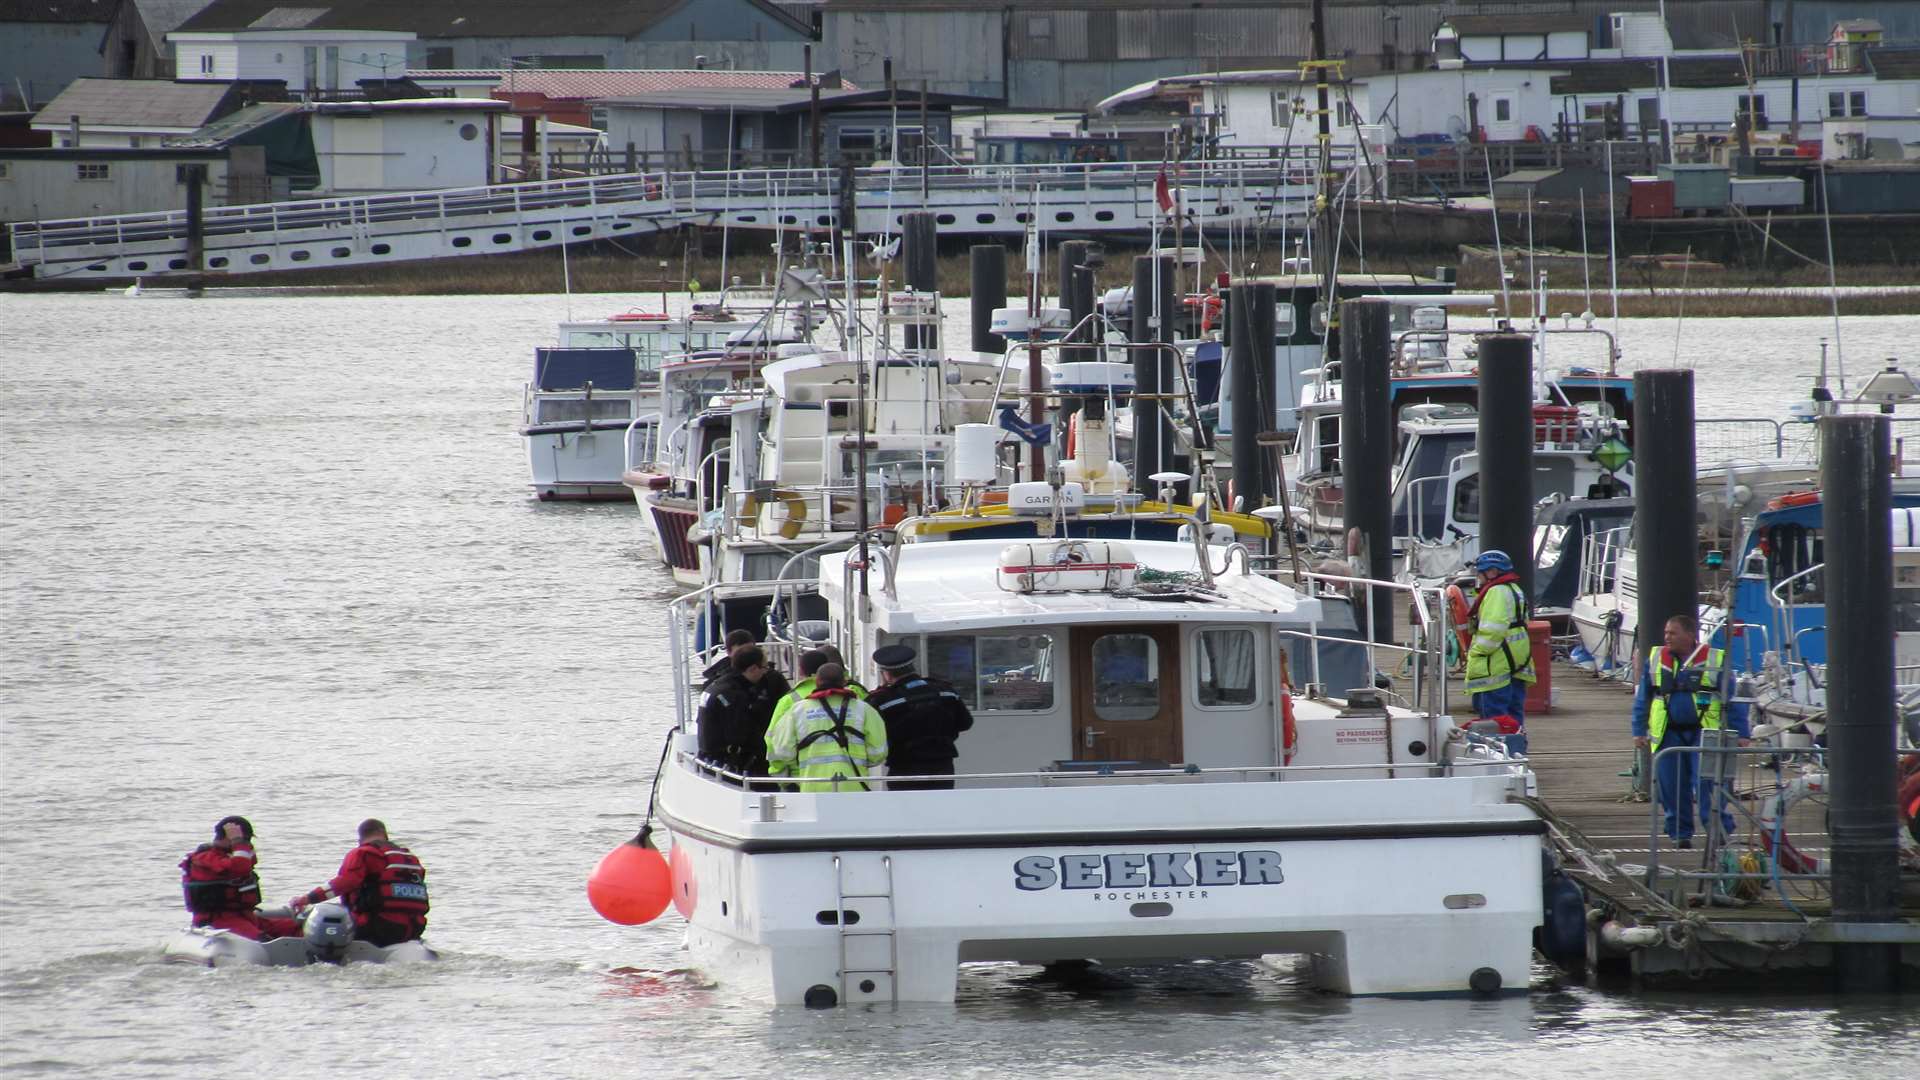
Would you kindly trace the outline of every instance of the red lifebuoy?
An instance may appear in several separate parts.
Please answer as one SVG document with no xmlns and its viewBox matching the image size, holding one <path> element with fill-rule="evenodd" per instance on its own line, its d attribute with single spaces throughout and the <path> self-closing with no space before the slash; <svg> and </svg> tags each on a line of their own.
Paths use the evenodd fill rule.
<svg viewBox="0 0 1920 1080">
<path fill-rule="evenodd" d="M 1767 509 L 1776 510 L 1816 503 L 1820 500 L 1820 493 L 1816 491 L 1800 491 L 1785 494 L 1771 499 L 1767 504 Z"/>
</svg>

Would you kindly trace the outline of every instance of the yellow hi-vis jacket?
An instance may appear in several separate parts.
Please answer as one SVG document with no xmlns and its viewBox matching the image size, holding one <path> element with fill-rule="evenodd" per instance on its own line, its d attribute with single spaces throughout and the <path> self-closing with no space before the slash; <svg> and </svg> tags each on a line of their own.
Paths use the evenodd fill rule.
<svg viewBox="0 0 1920 1080">
<path fill-rule="evenodd" d="M 1647 735 L 1652 746 L 1659 748 L 1670 721 L 1669 701 L 1672 695 L 1686 692 L 1676 687 L 1681 671 L 1692 671 L 1688 681 L 1694 689 L 1690 693 L 1693 714 L 1704 731 L 1723 728 L 1723 708 L 1718 692 L 1725 659 L 1724 650 L 1704 649 L 1705 664 L 1695 669 L 1691 663 L 1702 650 L 1696 650 L 1696 656 L 1683 659 L 1668 653 L 1663 646 L 1654 646 L 1649 653 L 1647 675 L 1653 696 L 1649 700 Z"/>
<path fill-rule="evenodd" d="M 1477 621 L 1467 655 L 1466 693 L 1477 694 L 1506 688 L 1514 679 L 1530 684 L 1536 681 L 1532 660 L 1531 644 L 1526 619 L 1527 605 L 1520 585 L 1512 580 L 1489 586 L 1479 600 Z"/>
<path fill-rule="evenodd" d="M 836 692 L 808 698 L 790 708 L 770 725 L 766 738 L 769 776 L 798 779 L 801 792 L 861 791 L 868 789 L 861 779 L 886 761 L 888 750 L 885 724 L 877 711 L 849 692 Z"/>
</svg>

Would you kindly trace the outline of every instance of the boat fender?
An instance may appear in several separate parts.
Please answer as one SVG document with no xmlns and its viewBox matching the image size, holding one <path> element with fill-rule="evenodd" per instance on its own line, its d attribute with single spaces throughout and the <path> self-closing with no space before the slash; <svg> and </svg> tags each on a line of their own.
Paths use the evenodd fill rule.
<svg viewBox="0 0 1920 1080">
<path fill-rule="evenodd" d="M 1611 951 L 1622 952 L 1633 949 L 1653 947 L 1660 944 L 1663 939 L 1660 928 L 1648 926 L 1626 926 L 1616 921 L 1609 921 L 1600 926 L 1600 941 Z"/>
<path fill-rule="evenodd" d="M 1281 705 L 1283 728 L 1283 765 L 1291 764 L 1298 745 L 1298 735 L 1292 695 L 1282 690 Z"/>
<path fill-rule="evenodd" d="M 1560 868 L 1551 851 L 1543 849 L 1543 905 L 1542 922 L 1537 935 L 1536 946 L 1543 955 L 1564 969 L 1573 970 L 1584 964 L 1586 955 L 1587 912 L 1581 890 Z"/>
<path fill-rule="evenodd" d="M 1472 628 L 1471 623 L 1470 608 L 1463 589 L 1456 583 L 1451 583 L 1446 587 L 1445 595 L 1460 652 L 1463 656 L 1470 646 Z"/>
</svg>

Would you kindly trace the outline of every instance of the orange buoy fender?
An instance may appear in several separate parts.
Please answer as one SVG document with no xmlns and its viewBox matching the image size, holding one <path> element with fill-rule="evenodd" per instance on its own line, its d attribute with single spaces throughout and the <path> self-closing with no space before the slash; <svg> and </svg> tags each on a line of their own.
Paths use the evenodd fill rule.
<svg viewBox="0 0 1920 1080">
<path fill-rule="evenodd" d="M 1463 590 L 1456 584 L 1450 584 L 1446 587 L 1445 594 L 1459 646 L 1463 657 L 1470 644 L 1472 631 L 1470 609 Z"/>
<path fill-rule="evenodd" d="M 610 851 L 593 870 L 587 881 L 587 893 L 590 904 L 604 918 L 619 925 L 636 925 L 650 922 L 665 910 L 672 896 L 672 876 L 666 858 L 656 849 L 631 840 Z"/>
<path fill-rule="evenodd" d="M 697 900 L 696 883 L 688 850 L 683 844 L 675 843 L 668 859 L 670 871 L 671 896 L 672 904 L 683 918 L 691 919 Z"/>
<path fill-rule="evenodd" d="M 1283 728 L 1283 765 L 1291 763 L 1297 746 L 1298 736 L 1291 694 L 1283 691 L 1281 697 Z"/>
</svg>

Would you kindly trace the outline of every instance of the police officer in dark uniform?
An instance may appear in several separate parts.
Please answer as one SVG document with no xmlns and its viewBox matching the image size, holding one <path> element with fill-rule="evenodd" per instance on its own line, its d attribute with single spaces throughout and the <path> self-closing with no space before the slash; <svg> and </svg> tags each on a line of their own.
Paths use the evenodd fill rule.
<svg viewBox="0 0 1920 1080">
<path fill-rule="evenodd" d="M 886 726 L 889 751 L 888 774 L 904 776 L 953 775 L 957 736 L 973 727 L 973 716 L 949 684 L 913 672 L 917 653 L 909 646 L 894 643 L 876 650 L 871 657 L 880 671 L 882 685 L 870 694 L 866 702 L 878 711 Z M 888 790 L 953 789 L 953 780 L 887 782 Z"/>
</svg>

